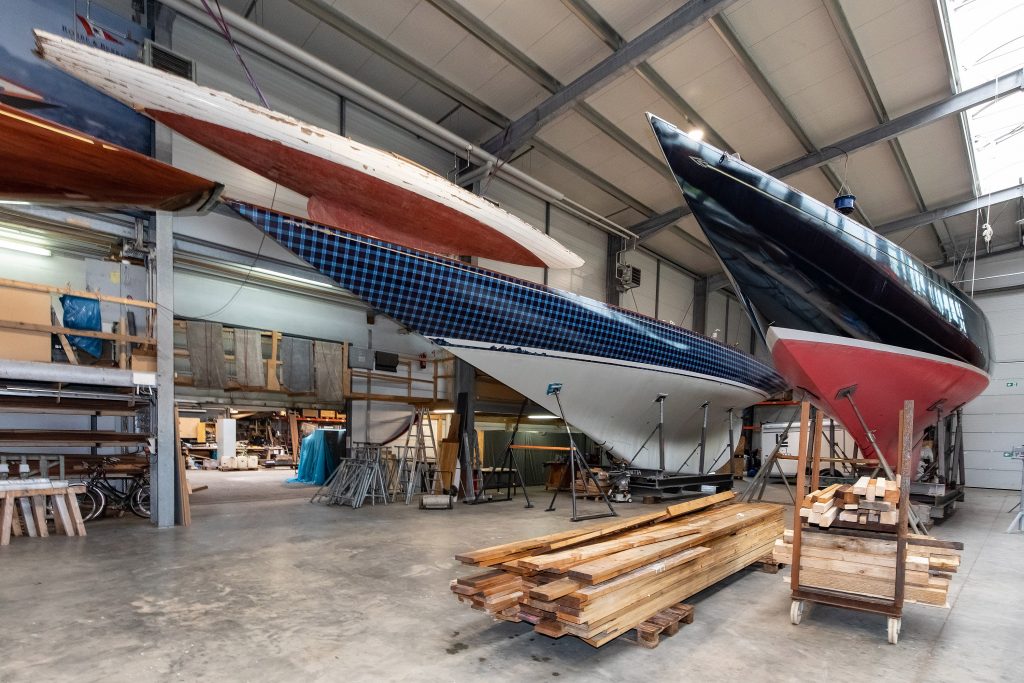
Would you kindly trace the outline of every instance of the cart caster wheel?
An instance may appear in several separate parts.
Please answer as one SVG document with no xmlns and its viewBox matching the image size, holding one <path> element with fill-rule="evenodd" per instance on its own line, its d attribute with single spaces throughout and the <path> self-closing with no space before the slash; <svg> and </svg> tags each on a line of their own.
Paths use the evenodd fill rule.
<svg viewBox="0 0 1024 683">
<path fill-rule="evenodd" d="M 791 603 L 790 615 L 791 623 L 794 625 L 799 625 L 803 616 L 805 604 L 803 600 L 793 600 Z"/>
<path fill-rule="evenodd" d="M 901 628 L 901 618 L 889 617 L 888 620 L 888 642 L 893 645 L 897 644 Z"/>
</svg>

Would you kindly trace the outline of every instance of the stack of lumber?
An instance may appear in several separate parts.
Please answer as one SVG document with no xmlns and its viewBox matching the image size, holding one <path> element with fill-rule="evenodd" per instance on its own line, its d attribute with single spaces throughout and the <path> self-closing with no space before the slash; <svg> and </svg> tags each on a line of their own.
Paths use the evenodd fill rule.
<svg viewBox="0 0 1024 683">
<path fill-rule="evenodd" d="M 784 529 L 781 506 L 768 504 L 724 504 L 735 496 L 729 492 L 677 504 L 655 512 L 478 550 L 456 556 L 464 564 L 491 568 L 487 572 L 454 580 L 450 587 L 460 601 L 502 620 L 533 623 L 535 631 L 555 638 L 570 634 L 598 647 L 629 631 L 668 608 L 740 570 L 767 557 Z"/>
<path fill-rule="evenodd" d="M 801 561 L 799 579 L 800 585 L 889 599 L 894 598 L 897 541 L 810 530 L 801 532 Z M 952 576 L 960 565 L 963 543 L 941 540 L 928 536 L 910 534 L 908 539 L 905 580 L 905 601 L 946 607 L 948 589 Z M 792 530 L 787 530 L 781 540 L 776 541 L 772 557 L 781 564 L 792 564 Z"/>
<path fill-rule="evenodd" d="M 810 524 L 825 528 L 832 526 L 895 530 L 898 519 L 898 506 L 900 495 L 898 474 L 896 480 L 862 477 L 854 484 L 835 484 L 812 492 L 805 496 L 801 508 L 801 515 Z"/>
<path fill-rule="evenodd" d="M 595 487 L 594 480 L 584 471 L 577 471 L 576 493 L 579 495 L 596 497 L 608 492 L 611 487 L 608 474 L 605 470 L 598 468 L 592 468 L 591 471 L 597 480 L 599 486 Z"/>
</svg>

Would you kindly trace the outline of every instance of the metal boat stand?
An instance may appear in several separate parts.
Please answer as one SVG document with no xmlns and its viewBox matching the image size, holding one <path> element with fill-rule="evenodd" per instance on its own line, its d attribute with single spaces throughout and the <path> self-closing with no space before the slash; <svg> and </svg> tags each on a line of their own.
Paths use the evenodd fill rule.
<svg viewBox="0 0 1024 683">
<path fill-rule="evenodd" d="M 896 477 L 875 439 L 873 431 L 869 429 L 853 398 L 857 385 L 852 385 L 837 392 L 836 398 L 845 398 L 850 404 L 862 428 L 866 434 L 873 448 L 879 464 L 885 472 L 888 478 L 895 481 Z M 909 504 L 907 509 L 910 526 L 916 534 L 925 534 L 923 526 L 916 512 Z M 904 476 L 911 477 L 913 473 L 907 472 Z"/>
<path fill-rule="evenodd" d="M 733 418 L 734 416 L 734 408 L 729 408 L 727 412 L 729 425 L 728 434 L 728 442 L 719 453 L 709 467 L 709 471 L 714 471 L 720 459 L 727 453 L 729 454 L 727 460 L 731 460 L 735 455 L 735 447 L 734 424 Z"/>
<path fill-rule="evenodd" d="M 490 469 L 484 478 L 481 486 L 472 500 L 464 501 L 468 504 L 472 505 L 511 500 L 517 484 L 522 489 L 526 502 L 523 508 L 533 508 L 534 506 L 530 500 L 513 448 L 524 413 L 530 400 L 524 398 L 520 408 L 512 434 L 506 447 L 501 465 Z M 504 498 L 493 498 L 485 495 L 489 487 L 499 492 L 503 487 L 506 493 Z M 495 486 L 489 486 L 496 477 L 501 482 Z"/>
<path fill-rule="evenodd" d="M 705 469 L 706 440 L 708 421 L 709 402 L 705 401 L 696 409 L 702 411 L 701 438 L 688 457 L 674 473 L 664 468 L 665 460 L 664 449 L 660 461 L 661 469 L 629 467 L 631 491 L 659 498 L 676 498 L 700 493 L 700 487 L 704 485 L 714 485 L 718 491 L 730 489 L 732 485 L 732 475 L 708 473 Z M 698 474 L 683 473 L 682 468 L 699 452 Z M 655 400 L 661 403 L 661 417 L 664 421 L 664 400 Z"/>
<path fill-rule="evenodd" d="M 570 520 L 574 522 L 607 517 L 618 515 L 607 495 L 601 488 L 597 479 L 578 450 L 568 422 L 565 417 L 559 395 L 563 385 L 559 383 L 551 383 L 547 389 L 547 394 L 555 397 L 559 412 L 566 430 L 570 442 L 569 461 L 570 465 L 569 469 L 570 483 L 569 487 L 572 513 Z M 584 515 L 579 515 L 577 509 L 577 480 L 576 473 L 577 467 L 589 477 L 609 511 Z M 557 497 L 561 487 L 561 483 L 556 487 L 547 511 L 554 511 Z"/>
<path fill-rule="evenodd" d="M 780 436 L 767 461 L 759 469 L 757 473 L 745 490 L 737 499 L 742 502 L 762 502 L 773 466 L 777 469 L 785 485 L 791 500 L 795 505 L 796 501 L 792 487 L 779 461 L 779 452 L 786 441 L 793 425 L 797 418 L 795 413 Z"/>
<path fill-rule="evenodd" d="M 659 407 L 659 420 L 654 429 L 643 442 L 629 461 L 629 466 L 633 463 L 656 433 L 659 435 L 659 466 L 662 471 L 666 466 L 665 438 L 664 433 L 664 404 L 668 394 L 658 394 L 654 401 Z"/>
<path fill-rule="evenodd" d="M 699 442 L 676 471 L 678 474 L 686 466 L 695 453 L 699 451 L 698 472 L 704 474 L 705 455 L 706 447 L 706 438 L 708 419 L 709 402 L 705 401 L 701 407 L 703 412 L 702 419 L 701 436 Z M 662 467 L 664 470 L 664 463 Z"/>
<path fill-rule="evenodd" d="M 928 409 L 936 412 L 934 451 L 934 460 L 919 480 L 911 482 L 911 498 L 915 503 L 930 507 L 929 516 L 935 520 L 944 520 L 955 512 L 957 504 L 965 499 L 965 474 L 962 409 L 943 414 L 944 401 L 940 400 Z"/>
<path fill-rule="evenodd" d="M 1006 533 L 1024 532 L 1024 446 L 1014 447 L 1009 457 L 1020 460 L 1022 467 L 1022 475 L 1020 501 L 1010 510 L 1011 514 L 1015 508 L 1017 511 L 1016 516 L 1007 529 Z"/>
</svg>

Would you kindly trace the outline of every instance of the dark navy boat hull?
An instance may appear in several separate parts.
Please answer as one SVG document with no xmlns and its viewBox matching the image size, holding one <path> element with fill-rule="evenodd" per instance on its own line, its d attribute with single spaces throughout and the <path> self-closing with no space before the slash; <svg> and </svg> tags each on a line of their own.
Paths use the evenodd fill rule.
<svg viewBox="0 0 1024 683">
<path fill-rule="evenodd" d="M 776 179 L 689 136 L 654 116 L 650 120 L 668 161 L 690 207 L 746 305 L 761 315 L 752 315 L 763 335 L 770 325 L 881 343 L 960 360 L 988 372 L 992 359 L 990 327 L 983 313 L 962 291 L 904 249 L 853 220 Z"/>
</svg>

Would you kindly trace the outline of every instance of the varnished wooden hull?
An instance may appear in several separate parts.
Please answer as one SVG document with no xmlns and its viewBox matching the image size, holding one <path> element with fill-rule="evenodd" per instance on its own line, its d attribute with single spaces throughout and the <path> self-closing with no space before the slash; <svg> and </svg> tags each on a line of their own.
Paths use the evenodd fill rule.
<svg viewBox="0 0 1024 683">
<path fill-rule="evenodd" d="M 0 104 L 0 200 L 29 202 L 38 204 L 175 211 L 203 208 L 213 203 L 220 191 L 220 185 L 127 149 L 107 143 L 89 135 L 40 118 L 4 104 Z"/>
<path fill-rule="evenodd" d="M 439 175 L 404 158 L 167 73 L 37 30 L 37 51 L 46 60 L 75 77 L 221 155 L 310 199 L 307 211 L 312 219 L 365 235 L 443 255 L 478 256 L 523 265 L 556 268 L 579 268 L 583 260 L 541 231 L 485 199 L 459 187 Z"/>
</svg>

